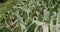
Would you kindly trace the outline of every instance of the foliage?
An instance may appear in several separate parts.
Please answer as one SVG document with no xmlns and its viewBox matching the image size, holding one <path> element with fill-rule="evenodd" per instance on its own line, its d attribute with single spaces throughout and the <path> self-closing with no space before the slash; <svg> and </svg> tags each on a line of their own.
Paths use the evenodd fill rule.
<svg viewBox="0 0 60 32">
<path fill-rule="evenodd" d="M 46 29 L 49 29 L 50 30 L 50 32 L 54 32 L 55 31 L 55 28 L 54 28 L 57 25 L 57 27 L 56 28 L 57 30 L 56 31 L 58 31 L 59 29 L 58 25 L 60 24 L 58 23 L 60 20 L 59 21 L 60 17 L 59 16 L 60 16 L 60 12 L 59 9 L 60 9 L 60 4 L 59 5 L 60 1 L 59 0 L 14 0 L 14 1 L 18 1 L 17 5 L 16 2 L 14 2 L 12 3 L 12 2 L 10 2 L 11 4 L 8 4 L 9 2 L 6 2 L 6 3 L 0 5 L 0 7 L 5 6 L 3 8 L 0 8 L 1 9 L 1 12 L 2 14 L 0 15 L 0 31 L 4 31 L 4 32 L 42 32 L 42 30 L 43 30 L 43 32 L 45 31 L 47 31 Z M 43 27 L 45 25 L 49 26 L 47 28 L 46 27 Z M 12 5 L 14 5 L 13 8 Z M 46 28 L 45 30 L 43 29 Z M 14 5 L 15 3 L 16 5 Z M 42 28 L 40 26 L 42 26 Z M 13 1 L 13 0 L 10 0 Z M 3 12 L 5 12 L 3 13 Z M 7 3 L 7 4 L 6 3 Z M 49 31 L 48 31 L 49 32 Z"/>
</svg>

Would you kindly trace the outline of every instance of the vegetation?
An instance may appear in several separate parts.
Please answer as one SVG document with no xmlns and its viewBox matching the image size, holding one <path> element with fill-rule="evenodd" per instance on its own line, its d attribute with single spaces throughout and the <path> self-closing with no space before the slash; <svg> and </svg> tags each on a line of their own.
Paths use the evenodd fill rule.
<svg viewBox="0 0 60 32">
<path fill-rule="evenodd" d="M 60 10 L 59 12 L 60 8 L 60 0 L 6 0 L 6 2 L 2 3 L 0 3 L 0 32 L 60 32 Z"/>
</svg>

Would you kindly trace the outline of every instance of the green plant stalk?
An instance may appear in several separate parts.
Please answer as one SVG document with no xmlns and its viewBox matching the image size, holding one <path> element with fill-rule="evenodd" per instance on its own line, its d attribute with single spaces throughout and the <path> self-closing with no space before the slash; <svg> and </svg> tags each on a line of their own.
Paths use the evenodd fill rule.
<svg viewBox="0 0 60 32">
<path fill-rule="evenodd" d="M 50 23 L 50 32 L 54 32 L 53 24 L 53 20 L 51 18 Z"/>
</svg>

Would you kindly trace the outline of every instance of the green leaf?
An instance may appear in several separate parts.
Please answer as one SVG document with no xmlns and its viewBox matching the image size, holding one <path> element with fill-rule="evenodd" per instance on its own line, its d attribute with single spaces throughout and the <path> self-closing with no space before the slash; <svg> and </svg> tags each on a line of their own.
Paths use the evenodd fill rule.
<svg viewBox="0 0 60 32">
<path fill-rule="evenodd" d="M 34 32 L 36 25 L 35 23 L 31 25 L 27 31 L 28 32 Z"/>
<path fill-rule="evenodd" d="M 12 31 L 5 27 L 3 28 L 2 28 L 4 32 L 12 32 Z"/>
</svg>

